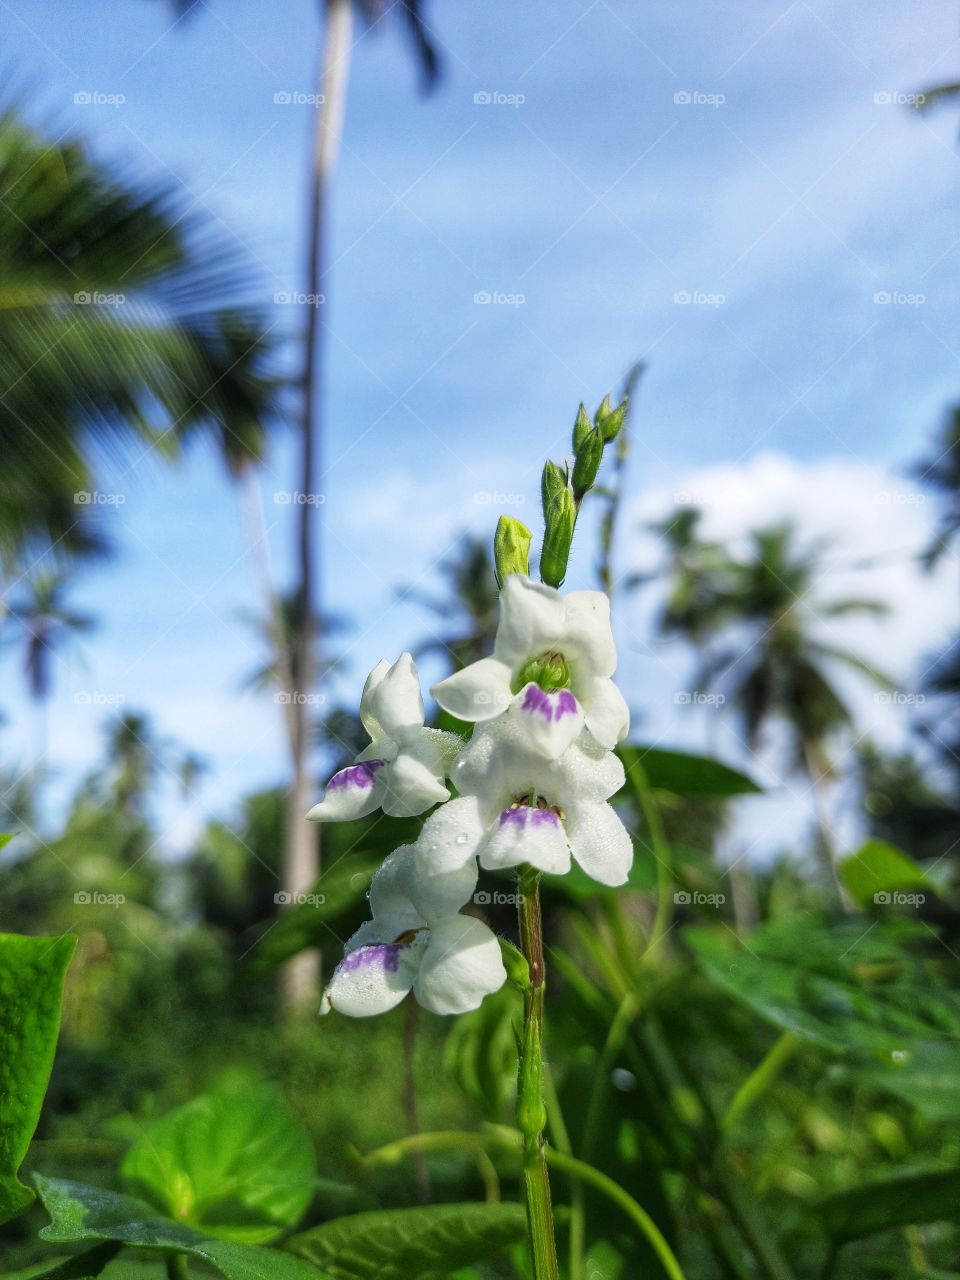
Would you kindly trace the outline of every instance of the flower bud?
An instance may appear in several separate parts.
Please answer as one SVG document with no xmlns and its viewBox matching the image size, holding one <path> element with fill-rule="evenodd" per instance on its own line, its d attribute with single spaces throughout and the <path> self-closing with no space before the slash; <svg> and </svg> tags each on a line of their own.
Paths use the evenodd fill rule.
<svg viewBox="0 0 960 1280">
<path fill-rule="evenodd" d="M 598 427 L 602 434 L 605 442 L 611 442 L 619 434 L 625 420 L 629 401 L 625 398 L 619 405 L 599 421 Z"/>
<path fill-rule="evenodd" d="M 590 429 L 576 455 L 572 478 L 572 485 L 575 499 L 579 501 L 590 488 L 597 476 L 604 450 L 604 436 L 600 427 L 595 427 Z"/>
<path fill-rule="evenodd" d="M 611 397 L 608 393 L 604 398 L 596 412 L 594 419 L 594 424 L 598 425 L 612 412 L 613 408 Z"/>
<path fill-rule="evenodd" d="M 541 487 L 542 507 L 545 520 L 552 503 L 567 486 L 567 478 L 564 469 L 555 463 L 548 460 L 545 464 L 542 476 Z"/>
<path fill-rule="evenodd" d="M 558 588 L 562 585 L 566 572 L 576 519 L 576 511 L 573 493 L 567 485 L 552 499 L 545 513 L 546 526 L 540 564 L 541 578 L 545 584 Z"/>
<path fill-rule="evenodd" d="M 573 429 L 572 441 L 574 454 L 578 453 L 586 437 L 589 433 L 591 429 L 591 422 L 584 405 L 581 401 Z"/>
<path fill-rule="evenodd" d="M 500 942 L 501 953 L 504 966 L 509 981 L 522 992 L 528 992 L 531 988 L 531 983 L 529 967 L 527 961 L 521 952 L 511 943 L 501 937 Z"/>
<path fill-rule="evenodd" d="M 529 577 L 529 552 L 532 536 L 530 530 L 520 521 L 510 516 L 502 515 L 499 519 L 494 539 L 494 558 L 497 581 L 500 586 L 510 574 L 521 574 Z"/>
</svg>

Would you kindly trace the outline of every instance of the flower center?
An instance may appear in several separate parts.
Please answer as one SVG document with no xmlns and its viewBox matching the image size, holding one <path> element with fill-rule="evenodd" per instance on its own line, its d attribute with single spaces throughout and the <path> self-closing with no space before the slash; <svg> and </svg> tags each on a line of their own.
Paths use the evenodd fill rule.
<svg viewBox="0 0 960 1280">
<path fill-rule="evenodd" d="M 536 794 L 532 788 L 528 793 L 515 797 L 508 806 L 508 810 L 531 809 L 552 813 L 563 823 L 565 816 L 564 811 L 560 805 L 552 804 L 544 796 Z"/>
<path fill-rule="evenodd" d="M 527 661 L 520 669 L 514 681 L 513 692 L 517 693 L 528 683 L 533 682 L 546 692 L 568 688 L 570 684 L 570 673 L 566 660 L 560 652 L 549 651 Z"/>
</svg>

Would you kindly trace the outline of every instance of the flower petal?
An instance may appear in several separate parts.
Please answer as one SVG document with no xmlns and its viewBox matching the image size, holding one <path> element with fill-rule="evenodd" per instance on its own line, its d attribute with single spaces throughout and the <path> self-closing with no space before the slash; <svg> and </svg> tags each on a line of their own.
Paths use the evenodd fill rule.
<svg viewBox="0 0 960 1280">
<path fill-rule="evenodd" d="M 585 713 L 569 689 L 546 691 L 531 681 L 521 690 L 514 703 L 517 721 L 529 746 L 542 756 L 555 759 L 577 738 L 583 727 Z"/>
<path fill-rule="evenodd" d="M 521 806 L 504 810 L 480 850 L 480 864 L 490 870 L 509 868 L 526 863 L 553 874 L 565 874 L 570 868 L 570 853 L 563 826 L 553 810 Z"/>
<path fill-rule="evenodd" d="M 592 803 L 576 806 L 567 816 L 565 823 L 566 832 L 574 858 L 587 874 L 604 885 L 615 886 L 625 884 L 632 863 L 633 849 L 630 836 L 614 809 L 607 803 Z"/>
<path fill-rule="evenodd" d="M 565 609 L 563 640 L 559 647 L 568 660 L 577 662 L 584 674 L 611 677 L 616 667 L 616 649 L 612 632 L 609 598 L 603 592 L 587 590 L 572 592 L 563 597 Z"/>
<path fill-rule="evenodd" d="M 424 875 L 457 870 L 467 864 L 474 855 L 483 837 L 484 829 L 477 797 L 463 796 L 450 801 L 441 807 L 427 819 L 416 842 L 416 858 L 419 872 Z"/>
<path fill-rule="evenodd" d="M 383 728 L 376 717 L 375 710 L 374 692 L 386 675 L 390 668 L 390 663 L 385 659 L 381 659 L 370 672 L 365 683 L 360 702 L 360 719 L 371 739 L 376 740 L 384 736 Z"/>
<path fill-rule="evenodd" d="M 513 696 L 510 687 L 510 670 L 495 658 L 484 658 L 432 686 L 431 692 L 440 706 L 452 715 L 469 722 L 484 721 L 498 715 L 508 708 Z"/>
<path fill-rule="evenodd" d="M 365 1017 L 384 1012 L 398 1005 L 414 985 L 428 941 L 428 934 L 424 931 L 410 943 L 378 942 L 364 945 L 348 953 L 337 967 L 322 997 L 321 1012 L 326 1013 L 333 1009 L 352 1017 Z"/>
<path fill-rule="evenodd" d="M 608 678 L 597 677 L 591 680 L 588 686 L 581 690 L 585 709 L 586 725 L 600 746 L 610 750 L 628 734 L 630 717 L 629 709 L 618 687 Z"/>
<path fill-rule="evenodd" d="M 485 996 L 499 989 L 507 979 L 497 938 L 487 926 L 473 917 L 457 915 L 439 923 L 432 929 L 414 985 L 415 997 L 424 1008 L 441 1015 L 457 1014 L 478 1008 Z"/>
<path fill-rule="evenodd" d="M 412 752 L 401 750 L 396 759 L 383 771 L 382 806 L 385 813 L 390 816 L 401 817 L 415 816 L 424 812 L 435 804 L 448 800 L 450 792 L 427 765 L 423 763 Z"/>
<path fill-rule="evenodd" d="M 365 696 L 373 719 L 381 728 L 384 736 L 395 741 L 405 733 L 423 726 L 424 718 L 424 708 L 417 669 L 411 654 L 405 651 Z"/>
<path fill-rule="evenodd" d="M 378 940 L 383 939 L 393 941 L 406 932 L 423 927 L 427 922 L 417 907 L 412 894 L 415 857 L 413 844 L 398 848 L 387 857 L 373 878 L 369 893 L 370 907 L 374 920 L 360 929 L 368 928 L 374 931 Z M 359 938 L 361 944 L 372 940 L 367 935 Z M 346 945 L 352 950 L 354 939 Z"/>
<path fill-rule="evenodd" d="M 327 783 L 323 799 L 306 814 L 307 819 L 315 822 L 352 820 L 369 814 L 380 806 L 383 789 L 381 779 L 382 772 L 387 766 L 387 761 L 372 759 L 356 763 L 337 772 Z"/>
<path fill-rule="evenodd" d="M 495 658 L 513 670 L 519 668 L 525 661 L 557 646 L 563 637 L 565 612 L 564 597 L 554 588 L 533 581 L 522 575 L 511 575 L 506 578 L 500 594 L 500 612 L 494 650 Z"/>
</svg>

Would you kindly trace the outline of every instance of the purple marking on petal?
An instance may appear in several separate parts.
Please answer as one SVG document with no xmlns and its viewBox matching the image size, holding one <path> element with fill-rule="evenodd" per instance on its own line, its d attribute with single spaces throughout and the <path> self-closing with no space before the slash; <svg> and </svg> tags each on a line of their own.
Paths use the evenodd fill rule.
<svg viewBox="0 0 960 1280">
<path fill-rule="evenodd" d="M 399 967 L 399 956 L 402 948 L 400 944 L 374 944 L 361 947 L 345 956 L 339 967 L 344 972 L 352 972 L 363 968 L 374 967 L 382 968 L 386 972 L 397 972 Z"/>
<path fill-rule="evenodd" d="M 353 787 L 366 790 L 372 787 L 375 779 L 376 771 L 387 763 L 385 760 L 369 760 L 345 768 L 337 772 L 329 781 L 327 785 L 327 790 L 338 790 Z"/>
<path fill-rule="evenodd" d="M 559 820 L 556 814 L 550 809 L 531 808 L 527 805 L 502 811 L 499 817 L 499 825 L 503 826 L 509 823 L 522 829 L 526 827 L 528 821 L 533 828 L 546 824 L 556 826 Z"/>
<path fill-rule="evenodd" d="M 576 714 L 578 710 L 578 704 L 573 694 L 568 690 L 561 690 L 559 693 L 556 706 L 554 710 L 554 718 L 557 722 L 565 715 Z"/>
<path fill-rule="evenodd" d="M 578 705 L 576 699 L 569 690 L 558 690 L 547 693 L 534 683 L 527 686 L 521 710 L 529 714 L 540 714 L 548 721 L 558 722 L 565 716 L 578 713 Z"/>
</svg>

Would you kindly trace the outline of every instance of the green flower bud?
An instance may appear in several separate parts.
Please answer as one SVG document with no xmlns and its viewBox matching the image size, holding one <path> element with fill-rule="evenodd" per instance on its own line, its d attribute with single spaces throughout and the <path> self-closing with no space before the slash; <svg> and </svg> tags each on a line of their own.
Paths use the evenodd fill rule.
<svg viewBox="0 0 960 1280">
<path fill-rule="evenodd" d="M 611 398 L 608 393 L 604 398 L 601 404 L 597 410 L 594 419 L 594 424 L 598 425 L 611 413 L 613 408 Z"/>
<path fill-rule="evenodd" d="M 501 938 L 500 945 L 503 962 L 509 981 L 522 992 L 528 992 L 531 988 L 531 984 L 529 968 L 527 961 L 521 952 L 510 942 Z"/>
<path fill-rule="evenodd" d="M 496 575 L 498 584 L 502 585 L 507 576 L 514 574 L 529 575 L 529 553 L 532 537 L 530 530 L 521 522 L 513 517 L 502 515 L 499 519 L 494 539 L 494 558 Z"/>
<path fill-rule="evenodd" d="M 573 429 L 572 443 L 573 445 L 573 450 L 575 454 L 579 451 L 586 437 L 591 429 L 591 422 L 583 403 L 581 401 Z"/>
<path fill-rule="evenodd" d="M 572 478 L 572 485 L 575 499 L 579 501 L 589 489 L 596 478 L 603 455 L 604 437 L 600 427 L 594 427 L 589 431 L 576 455 Z"/>
<path fill-rule="evenodd" d="M 545 513 L 546 526 L 540 564 L 541 578 L 546 584 L 558 588 L 562 585 L 566 572 L 576 519 L 576 511 L 573 494 L 570 488 L 565 486 L 551 502 Z"/>
<path fill-rule="evenodd" d="M 548 460 L 545 464 L 542 475 L 541 490 L 543 515 L 545 519 L 552 503 L 567 486 L 567 477 L 563 468 Z"/>
<path fill-rule="evenodd" d="M 620 432 L 626 416 L 629 401 L 625 399 L 617 407 L 601 419 L 598 425 L 605 442 L 612 442 Z"/>
</svg>

